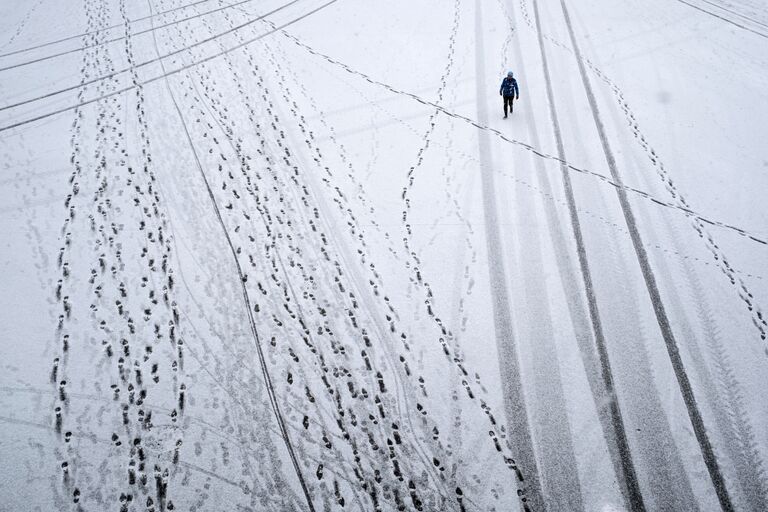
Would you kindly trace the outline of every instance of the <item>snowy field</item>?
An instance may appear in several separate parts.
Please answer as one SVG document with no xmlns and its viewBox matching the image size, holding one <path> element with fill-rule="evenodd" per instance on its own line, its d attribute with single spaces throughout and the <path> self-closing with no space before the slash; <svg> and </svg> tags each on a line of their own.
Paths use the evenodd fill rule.
<svg viewBox="0 0 768 512">
<path fill-rule="evenodd" d="M 768 207 L 768 6 L 762 0 L 356 0 L 87 0 L 0 2 L 0 511 L 568 511 L 768 511 Z M 510 69 L 521 84 L 513 115 L 504 120 L 498 86 Z"/>
</svg>

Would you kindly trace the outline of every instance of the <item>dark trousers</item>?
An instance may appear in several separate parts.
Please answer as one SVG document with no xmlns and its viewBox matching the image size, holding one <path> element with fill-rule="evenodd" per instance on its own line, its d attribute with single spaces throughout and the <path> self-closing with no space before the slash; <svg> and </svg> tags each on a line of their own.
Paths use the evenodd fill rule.
<svg viewBox="0 0 768 512">
<path fill-rule="evenodd" d="M 508 111 L 511 112 L 513 111 L 513 104 L 514 96 L 503 96 L 504 106 L 504 115 L 507 116 Z"/>
</svg>

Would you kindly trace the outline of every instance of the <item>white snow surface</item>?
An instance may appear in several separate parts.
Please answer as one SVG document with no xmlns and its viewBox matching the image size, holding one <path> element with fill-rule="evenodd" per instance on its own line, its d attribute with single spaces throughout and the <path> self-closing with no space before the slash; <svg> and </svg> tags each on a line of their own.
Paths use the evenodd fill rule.
<svg viewBox="0 0 768 512">
<path fill-rule="evenodd" d="M 768 149 L 768 6 L 756 0 L 541 1 L 537 0 L 293 0 L 83 0 L 0 1 L 0 511 L 559 510 L 563 511 L 768 510 L 767 306 L 768 302 Z M 498 85 L 510 69 L 521 86 L 513 113 L 504 120 Z"/>
</svg>

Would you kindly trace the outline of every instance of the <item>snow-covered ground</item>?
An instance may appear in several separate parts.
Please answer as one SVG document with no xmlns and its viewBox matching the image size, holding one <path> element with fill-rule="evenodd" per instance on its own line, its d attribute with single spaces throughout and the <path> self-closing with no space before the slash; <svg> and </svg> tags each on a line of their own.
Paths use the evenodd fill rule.
<svg viewBox="0 0 768 512">
<path fill-rule="evenodd" d="M 0 12 L 0 511 L 412 510 L 689 511 L 768 509 L 768 341 L 768 209 L 764 205 L 768 182 L 768 6 L 757 0 L 551 0 L 383 0 L 159 0 L 1 1 Z M 497 85 L 513 69 L 522 89 L 513 114 L 504 120 Z"/>
</svg>

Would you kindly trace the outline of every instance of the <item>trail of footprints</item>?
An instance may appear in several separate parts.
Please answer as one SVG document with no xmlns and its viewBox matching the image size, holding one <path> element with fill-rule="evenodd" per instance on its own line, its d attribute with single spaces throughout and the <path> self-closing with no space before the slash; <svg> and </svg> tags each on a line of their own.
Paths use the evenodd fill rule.
<svg viewBox="0 0 768 512">
<path fill-rule="evenodd" d="M 276 220 L 278 224 L 283 224 L 287 223 L 283 221 L 280 214 L 285 215 L 285 210 L 283 210 L 276 215 L 270 215 L 269 211 L 264 211 L 265 219 L 268 215 L 269 220 L 274 219 Z M 338 390 L 334 390 L 331 383 L 334 381 L 327 378 L 324 374 L 322 378 L 331 393 L 337 393 L 338 395 Z M 278 266 L 277 262 L 278 258 L 273 256 L 270 260 L 272 264 L 272 271 L 277 272 L 281 270 Z M 346 370 L 336 368 L 336 371 L 342 373 L 336 373 L 335 377 L 337 377 L 346 373 L 348 378 L 352 378 L 354 376 Z M 287 287 L 283 287 L 283 293 L 286 303 L 290 300 L 291 296 L 288 296 Z M 219 97 L 218 100 L 209 96 L 208 100 L 213 100 L 212 105 L 215 110 L 216 108 L 216 104 L 221 102 Z M 304 280 L 311 280 L 315 279 L 315 277 L 304 274 L 303 277 Z M 306 196 L 306 192 L 304 192 L 302 200 L 305 205 L 308 205 L 307 197 Z M 282 321 L 273 314 L 274 321 L 280 325 L 282 325 Z M 273 106 L 269 100 L 268 102 L 269 108 L 267 111 L 269 116 L 271 115 L 270 110 Z M 288 377 L 289 383 L 294 380 L 293 374 L 289 373 Z M 339 274 L 341 273 L 338 262 L 333 263 L 336 267 Z M 294 185 L 298 185 L 298 181 L 294 175 L 292 178 Z M 273 187 L 272 192 L 279 193 L 280 188 Z M 339 347 L 334 347 L 335 351 L 340 352 L 344 350 Z M 289 250 L 297 251 L 297 247 L 289 247 Z M 282 196 L 279 201 L 282 203 L 286 202 Z M 350 409 L 348 414 L 354 414 L 354 410 Z M 226 116 L 226 113 L 220 112 L 220 114 L 222 117 Z M 296 218 L 297 214 L 296 215 L 295 211 L 291 218 Z M 338 283 L 339 277 L 333 277 Z M 273 274 L 273 278 L 277 280 L 276 274 Z M 308 421 L 304 421 L 305 426 L 309 424 Z M 289 240 L 291 239 L 291 235 L 286 235 Z M 332 345 L 337 342 L 332 339 Z M 395 460 L 394 463 L 396 465 L 399 463 Z M 238 145 L 242 143 L 242 141 L 238 141 Z M 274 176 L 275 179 L 279 179 L 278 176 Z M 222 188 L 226 188 L 226 184 L 224 184 Z M 326 324 L 325 329 L 328 330 L 328 326 Z M 252 261 L 255 261 L 255 258 L 251 258 Z M 261 99 L 266 100 L 266 96 Z M 262 144 L 266 143 L 262 139 Z M 325 249 L 321 247 L 321 252 Z M 226 106 L 221 108 L 226 109 Z M 351 384 L 349 381 L 347 385 Z M 316 474 L 322 474 L 321 472 Z M 280 139 L 277 140 L 280 142 Z M 301 233 L 298 234 L 301 236 Z M 336 488 L 336 485 L 333 486 Z M 254 69 L 258 69 L 257 67 Z M 307 334 L 305 331 L 305 335 Z M 324 369 L 326 372 L 328 371 Z M 362 388 L 363 390 L 366 388 Z M 242 94 L 242 88 L 241 91 Z"/>
<path fill-rule="evenodd" d="M 464 508 L 471 492 L 483 488 L 479 474 L 466 476 L 453 460 L 460 448 L 461 398 L 454 389 L 453 428 L 446 437 L 439 417 L 426 409 L 430 396 L 417 354 L 378 272 L 367 237 L 384 237 L 391 257 L 405 266 L 411 284 L 423 294 L 425 309 L 439 331 L 439 341 L 469 400 L 476 402 L 490 424 L 489 437 L 506 466 L 516 475 L 525 509 L 524 479 L 514 461 L 504 428 L 475 388 L 483 385 L 467 371 L 455 336 L 436 312 L 437 299 L 422 272 L 411 234 L 409 195 L 435 129 L 435 110 L 402 194 L 405 257 L 374 219 L 372 236 L 354 212 L 375 213 L 341 143 L 312 98 L 308 99 L 346 168 L 338 175 L 327 163 L 315 134 L 293 98 L 308 91 L 281 63 L 283 59 L 268 43 L 224 56 L 230 76 L 222 76 L 206 64 L 178 78 L 195 141 L 236 245 L 259 328 L 292 432 L 297 439 L 303 473 L 311 480 L 312 497 L 323 509 L 422 510 Z M 84 509 L 92 506 L 133 510 L 174 510 L 174 481 L 187 486 L 193 472 L 204 475 L 191 510 L 206 507 L 212 478 L 230 482 L 249 496 L 251 507 L 280 507 L 299 498 L 285 494 L 288 471 L 275 454 L 272 423 L 259 400 L 226 380 L 246 381 L 252 391 L 264 386 L 245 364 L 233 369 L 232 359 L 186 350 L 179 326 L 185 316 L 174 299 L 179 285 L 172 263 L 173 242 L 154 170 L 144 93 L 134 68 L 128 77 L 136 87 L 125 104 L 117 97 L 98 102 L 94 109 L 77 109 L 71 131 L 71 191 L 65 199 L 55 295 L 59 312 L 57 334 L 59 344 L 50 374 L 53 394 L 52 426 L 61 442 L 57 450 L 61 475 L 56 500 Z M 84 0 L 87 30 L 80 74 L 82 83 L 115 70 L 112 49 L 102 45 L 112 13 L 102 2 Z M 184 353 L 192 352 L 201 371 L 218 380 L 231 402 L 211 392 L 208 407 L 225 411 L 218 426 L 184 414 L 190 398 L 185 382 Z M 702 224 L 696 218 L 691 222 L 751 312 L 764 340 L 766 323 L 751 294 Z M 612 88 L 634 132 L 672 196 L 688 208 L 641 132 L 618 87 L 589 62 L 590 68 Z M 452 160 L 441 170 L 446 198 L 467 233 L 465 243 L 475 263 L 471 224 L 463 216 L 448 173 Z M 108 444 L 108 455 L 100 467 L 88 466 L 81 455 L 87 438 Z M 441 102 L 452 67 L 460 15 L 457 0 L 449 43 L 449 52 L 438 95 Z M 121 58 L 134 65 L 134 52 L 125 0 L 118 1 L 118 13 L 125 26 Z M 80 391 L 102 379 L 111 383 L 99 408 L 92 407 Z M 178 47 L 196 39 L 191 22 L 175 26 L 176 38 L 163 33 L 169 47 Z M 116 77 L 82 88 L 77 98 L 111 93 L 121 85 Z M 219 313 L 207 325 L 223 339 L 238 326 Z M 199 458 L 210 450 L 216 455 L 205 468 L 181 459 L 190 452 Z M 245 129 L 228 92 L 233 84 L 248 124 Z M 218 468 L 232 466 L 237 457 L 241 478 L 228 480 Z M 288 124 L 299 128 L 305 146 L 298 147 L 284 129 Z M 199 429 L 193 448 L 183 450 L 184 434 Z M 467 319 L 462 296 L 458 307 L 462 331 Z M 471 272 L 468 264 L 463 277 L 470 294 Z M 491 495 L 503 504 L 503 493 L 493 485 Z M 355 195 L 348 198 L 340 184 L 349 183 Z M 221 18 L 232 27 L 236 23 L 225 10 Z M 94 420 L 112 431 L 92 430 Z M 354 261 L 344 254 L 343 246 L 353 248 Z M 214 32 L 208 18 L 199 19 L 209 32 Z M 211 275 L 209 286 L 220 288 L 220 280 Z M 307 172 L 320 177 L 321 191 Z M 332 232 L 339 219 L 345 232 Z M 162 415 L 166 427 L 156 429 Z M 202 57 L 197 48 L 189 56 Z"/>
<path fill-rule="evenodd" d="M 61 310 L 58 329 L 60 345 L 52 366 L 51 380 L 57 391 L 52 420 L 65 446 L 60 451 L 63 490 L 73 502 L 111 507 L 110 497 L 117 497 L 120 510 L 174 510 L 173 500 L 168 496 L 168 481 L 183 441 L 172 428 L 153 429 L 156 418 L 144 402 L 173 396 L 169 420 L 174 425 L 183 413 L 185 402 L 185 384 L 179 376 L 183 369 L 183 342 L 178 331 L 179 314 L 173 298 L 174 276 L 170 261 L 171 248 L 154 174 L 143 90 L 138 84 L 139 78 L 134 69 L 129 76 L 136 87 L 124 109 L 122 99 L 115 97 L 98 102 L 95 109 L 78 109 L 72 128 L 72 189 L 65 202 L 68 214 L 62 226 L 63 244 L 57 258 L 61 276 L 54 291 Z M 73 432 L 88 433 L 93 427 L 90 407 L 76 407 L 68 397 L 70 390 L 104 381 L 111 382 L 107 391 L 114 398 L 110 405 L 98 409 L 99 422 L 110 426 L 112 446 L 101 468 L 89 468 L 81 454 L 87 449 L 82 442 L 73 442 Z M 89 30 L 83 42 L 93 47 L 84 52 L 81 81 L 115 70 L 111 49 L 100 45 L 107 33 L 98 31 L 108 25 L 112 12 L 101 2 L 86 1 L 85 8 Z M 117 7 L 125 29 L 124 58 L 134 65 L 133 46 L 124 0 Z M 114 76 L 94 86 L 99 96 L 117 90 L 120 81 Z M 127 143 L 128 131 L 138 131 L 139 146 L 134 153 Z M 87 86 L 78 93 L 81 100 L 89 90 Z"/>
<path fill-rule="evenodd" d="M 194 455 L 199 458 L 206 455 L 210 457 L 209 467 L 218 468 L 226 473 L 240 466 L 242 473 L 239 484 L 244 494 L 249 496 L 251 507 L 257 508 L 276 509 L 287 507 L 284 496 L 286 486 L 282 478 L 279 459 L 275 455 L 276 451 L 269 437 L 261 435 L 260 429 L 264 423 L 263 405 L 259 397 L 263 396 L 263 387 L 252 371 L 241 362 L 242 355 L 234 354 L 225 344 L 224 349 L 233 358 L 222 362 L 224 355 L 217 357 L 214 350 L 210 350 L 204 335 L 199 335 L 196 341 L 205 347 L 203 358 L 195 356 L 196 361 L 210 374 L 234 403 L 230 407 L 227 400 L 222 400 L 210 390 L 204 408 L 215 413 L 217 409 L 225 409 L 219 427 L 226 431 L 235 432 L 235 446 L 210 444 L 201 439 L 196 442 Z M 229 336 L 242 327 L 237 325 L 237 317 L 228 312 L 239 302 L 237 293 L 221 296 L 221 279 L 214 275 L 205 287 L 208 297 L 216 296 L 214 311 L 206 311 L 198 305 L 212 332 L 221 337 Z M 190 475 L 191 471 L 189 464 L 181 484 L 185 486 L 194 485 L 199 498 L 193 505 L 198 508 L 206 506 L 210 497 L 211 476 L 201 482 Z M 212 252 L 206 240 L 194 249 L 198 256 L 214 263 L 220 256 Z M 209 199 L 203 194 L 194 199 L 194 204 L 204 206 Z M 211 368 L 205 363 L 210 357 L 216 360 L 215 368 Z M 252 428 L 248 426 L 254 420 L 260 423 Z M 207 232 L 213 232 L 216 228 L 212 224 Z M 237 462 L 232 461 L 233 454 L 237 454 Z M 264 465 L 263 461 L 270 461 L 270 465 Z"/>
<path fill-rule="evenodd" d="M 312 130 L 292 99 L 302 84 L 290 85 L 273 50 L 264 45 L 267 64 L 257 65 L 252 53 L 242 52 L 248 67 L 228 54 L 225 60 L 257 141 L 243 139 L 225 89 L 227 81 L 203 65 L 196 69 L 197 79 L 181 77 L 185 104 L 191 114 L 198 151 L 205 152 L 206 171 L 211 173 L 243 266 L 252 269 L 245 277 L 273 369 L 279 374 L 292 428 L 301 436 L 302 463 L 325 510 L 365 501 L 376 510 L 446 507 L 447 502 L 464 509 L 464 491 L 456 484 L 456 467 L 447 472 L 444 464 L 454 453 L 425 407 L 428 390 L 396 311 L 386 295 L 360 223 L 337 180 L 348 179 L 360 204 L 369 204 L 350 164 L 341 177 L 328 167 Z M 99 348 L 104 352 L 97 370 L 111 376 L 114 406 L 100 409 L 103 416 L 117 415 L 121 426 L 111 434 L 114 459 L 127 461 L 120 497 L 121 508 L 173 509 L 167 488 L 178 468 L 182 427 L 157 434 L 147 401 L 162 387 L 174 398 L 169 420 L 175 424 L 183 414 L 187 391 L 181 377 L 184 352 L 178 328 L 180 313 L 172 297 L 176 283 L 170 260 L 172 242 L 153 171 L 143 92 L 138 86 L 130 104 L 135 110 L 135 126 L 123 122 L 124 109 L 116 98 L 97 104 L 96 141 L 84 140 L 83 128 L 90 113 L 78 110 L 72 132 L 72 192 L 65 203 L 69 213 L 62 226 L 61 277 L 55 292 L 60 305 L 60 351 L 50 375 L 57 390 L 54 426 L 63 435 L 62 467 L 64 487 L 76 503 L 87 496 L 99 502 L 88 474 L 79 474 L 77 451 L 72 448 L 72 425 L 88 421 L 87 413 L 74 417 L 67 380 L 71 351 Z M 483 399 L 475 395 L 454 337 L 434 311 L 435 298 L 419 267 L 419 258 L 411 248 L 408 193 L 434 132 L 434 114 L 403 194 L 403 218 L 412 283 L 425 293 L 427 313 L 437 324 L 444 353 L 459 371 L 467 397 L 478 402 L 491 424 L 490 438 L 506 463 L 523 482 L 506 445 L 506 435 Z M 250 465 L 247 459 L 264 454 L 246 433 L 235 439 L 243 453 L 243 469 L 260 489 L 246 487 L 254 505 L 281 485 Z M 96 46 L 84 53 L 82 79 L 114 70 L 109 51 Z M 308 151 L 337 212 L 327 211 L 305 170 L 301 154 Z M 104 38 L 93 31 L 107 24 L 108 11 L 86 1 L 91 45 Z M 288 122 L 278 113 L 285 107 L 305 138 L 306 149 L 295 148 L 282 128 Z M 364 309 L 359 294 L 370 294 L 384 318 L 385 333 Z M 451 68 L 459 17 L 457 1 L 447 66 L 441 81 L 440 100 Z M 133 64 L 133 50 L 124 2 L 119 2 L 120 15 L 126 23 L 125 58 Z M 444 168 L 446 197 L 471 235 Z M 141 156 L 128 154 L 126 131 L 137 128 Z M 86 315 L 74 306 L 77 293 L 90 294 L 90 308 Z M 176 45 L 194 39 L 190 25 L 180 25 Z M 97 335 L 85 336 L 73 318 L 87 318 Z M 329 235 L 335 216 L 344 220 L 348 233 Z M 353 246 L 358 261 L 349 262 L 340 252 L 339 243 Z M 347 163 L 344 151 L 323 116 L 320 122 Z M 116 78 L 95 86 L 101 95 L 117 89 Z M 385 347 L 383 335 L 400 340 L 401 348 L 397 353 Z M 73 259 L 78 250 L 89 254 L 87 269 L 82 269 Z M 231 448 L 222 441 L 219 454 L 225 466 L 230 463 Z M 71 278 L 85 270 L 89 277 L 86 291 Z M 130 240 L 142 240 L 138 256 L 129 253 Z M 227 411 L 227 426 L 235 427 L 240 421 Z M 389 242 L 389 234 L 374 223 L 374 230 Z M 160 374 L 173 376 L 170 383 L 160 383 Z M 389 246 L 392 258 L 400 259 L 399 250 Z M 160 365 L 170 365 L 171 372 L 159 372 Z M 202 492 L 196 507 L 207 503 Z M 129 78 L 138 84 L 135 69 Z M 352 263 L 367 275 L 349 268 Z M 224 333 L 233 326 L 219 325 Z M 253 76 L 240 76 L 244 68 Z M 106 297 L 120 297 L 112 304 Z"/>
<path fill-rule="evenodd" d="M 269 195 L 263 201 L 259 200 L 260 206 L 256 210 L 265 222 L 264 227 L 266 236 L 276 244 L 283 240 L 288 240 L 288 254 L 293 253 L 289 265 L 300 269 L 304 266 L 296 260 L 302 256 L 302 251 L 297 246 L 290 243 L 294 236 L 303 237 L 302 232 L 293 233 L 281 231 L 277 233 L 275 228 L 281 228 L 285 229 L 291 227 L 291 220 L 298 218 L 302 206 L 308 211 L 313 212 L 307 218 L 307 222 L 313 231 L 320 239 L 318 258 L 313 258 L 308 261 L 329 261 L 333 264 L 331 275 L 333 279 L 327 281 L 337 283 L 341 294 L 347 291 L 340 277 L 344 275 L 338 260 L 332 260 L 330 250 L 325 247 L 328 243 L 325 235 L 313 220 L 320 216 L 317 207 L 312 205 L 312 197 L 298 179 L 295 166 L 292 174 L 288 173 L 290 180 L 285 179 L 282 175 L 272 175 L 272 180 L 280 182 L 280 186 L 272 185 L 271 194 L 281 194 L 281 190 L 285 188 L 292 189 L 296 195 L 294 200 L 298 210 L 293 210 L 293 214 L 288 216 L 287 205 L 291 204 L 289 199 L 284 196 L 280 195 L 278 201 L 280 207 L 277 212 L 268 209 Z M 202 125 L 202 129 L 212 130 L 216 124 L 221 124 L 230 144 L 238 155 L 243 173 L 246 183 L 245 187 L 247 192 L 258 199 L 258 193 L 254 183 L 250 181 L 252 177 L 263 179 L 257 174 L 246 174 L 250 169 L 248 156 L 244 149 L 245 142 L 234 137 L 234 130 L 225 128 L 229 117 L 227 106 L 222 105 L 222 95 L 215 93 L 215 80 L 209 75 L 202 77 L 200 88 L 206 92 L 201 93 L 208 101 L 208 105 L 201 107 L 192 106 L 190 110 L 200 117 L 195 121 Z M 280 262 L 280 258 L 276 254 L 269 254 L 275 249 L 268 244 L 265 248 L 267 258 L 256 258 L 241 246 L 237 251 L 247 255 L 250 263 L 255 266 L 260 262 L 269 261 L 272 267 L 271 280 L 276 284 L 282 284 L 280 292 L 285 300 L 283 307 L 291 317 L 297 316 L 300 323 L 304 325 L 305 320 L 299 316 L 292 314 L 289 304 L 292 295 L 296 298 L 296 294 L 291 294 L 288 290 L 297 286 L 291 279 L 291 286 L 281 281 L 277 272 L 286 272 L 286 266 Z M 238 212 L 237 202 L 244 198 L 235 180 L 236 175 L 229 171 L 225 171 L 225 165 L 221 163 L 218 166 L 220 174 L 225 177 L 220 186 L 222 191 L 227 191 L 231 192 L 231 197 L 223 202 L 225 209 L 230 211 L 234 214 L 241 214 L 242 218 L 250 221 L 249 214 L 250 209 L 244 209 Z M 395 445 L 401 444 L 403 437 L 398 434 L 387 439 L 387 444 L 391 445 L 388 451 L 395 476 L 402 481 L 402 474 L 399 469 L 401 465 L 397 459 Z M 285 139 L 284 134 L 278 134 L 279 118 L 274 122 L 268 121 L 276 138 L 278 152 L 282 150 L 286 155 L 282 160 L 287 166 L 291 165 L 290 156 L 290 150 L 283 146 L 281 141 Z M 203 132 L 203 138 L 207 138 L 213 142 L 213 147 L 208 148 L 208 155 L 214 155 L 218 153 L 221 162 L 227 162 L 227 158 L 221 150 L 222 143 L 214 135 Z M 418 508 L 422 507 L 415 482 L 411 480 L 407 484 L 406 490 L 403 494 L 410 497 L 412 504 Z M 368 492 L 374 507 L 379 508 L 378 495 L 373 484 L 378 483 L 380 478 L 374 474 L 374 482 L 363 482 L 363 488 Z M 333 387 L 331 380 L 322 375 L 321 380 L 326 382 L 327 392 L 337 397 L 336 403 L 338 412 L 344 412 L 341 406 L 341 398 L 343 394 Z M 350 379 L 347 383 L 353 397 L 355 397 L 355 386 L 352 380 L 355 376 L 352 371 L 336 367 L 337 375 L 345 376 Z M 350 320 L 353 328 L 359 328 L 359 324 L 356 320 L 355 311 L 359 306 L 354 303 L 355 296 L 350 293 L 348 297 L 352 299 L 352 308 L 346 310 L 347 316 Z M 313 354 L 322 356 L 313 341 L 308 335 L 313 331 L 304 327 L 304 343 L 310 347 Z M 329 335 L 332 349 L 335 353 L 345 355 L 346 350 L 339 340 Z M 309 290 L 317 288 L 317 283 L 313 283 L 320 269 L 315 269 L 312 275 L 304 273 L 301 278 L 310 285 Z M 402 499 L 396 489 L 388 493 L 385 485 L 384 495 L 395 501 L 399 508 L 405 507 L 404 503 L 399 503 Z M 387 387 L 383 373 L 377 371 L 376 378 L 379 390 L 382 394 L 386 393 Z M 266 93 L 261 96 L 267 106 L 266 111 L 268 119 L 277 117 L 271 110 L 274 106 Z M 267 164 L 267 172 L 274 172 L 270 166 L 279 163 L 271 160 L 268 155 L 273 153 L 266 151 L 260 151 Z M 333 334 L 327 321 L 319 327 L 317 335 Z M 377 408 L 380 415 L 385 415 L 383 401 L 379 396 L 374 396 L 374 404 L 378 404 Z M 271 319 L 275 325 L 282 328 L 286 323 L 276 314 L 272 312 Z M 213 124 L 203 120 L 207 117 L 206 112 L 209 108 L 218 118 Z M 375 349 L 364 331 L 361 331 L 367 347 L 372 353 Z M 290 372 L 286 378 L 289 386 L 293 386 L 297 378 Z M 329 311 L 321 305 L 317 307 L 318 312 L 322 315 L 328 315 Z M 262 77 L 257 77 L 256 81 L 260 88 L 266 92 Z M 262 295 L 270 295 L 263 283 L 259 283 Z M 349 430 L 344 429 L 343 423 L 338 422 L 345 437 L 349 437 Z M 238 223 L 234 229 L 236 233 L 242 232 L 244 225 Z M 355 412 L 354 408 L 348 407 L 346 413 L 354 418 Z M 373 368 L 369 358 L 364 358 L 366 365 L 372 372 Z M 316 300 L 311 292 L 304 291 L 303 296 Z M 463 499 L 461 492 L 457 492 L 457 502 L 461 503 Z M 270 141 L 262 139 L 260 143 L 262 147 L 266 147 Z M 320 368 L 323 372 L 327 372 L 321 357 L 320 362 Z M 267 337 L 277 346 L 277 336 Z M 353 453 L 363 446 L 352 444 Z M 254 242 L 259 239 L 251 234 L 247 239 Z M 433 457 L 433 465 L 440 467 L 439 460 Z M 424 405 L 417 404 L 417 411 L 424 411 Z M 256 72 L 259 68 L 251 61 L 251 68 Z M 257 117 L 250 120 L 259 128 Z M 199 97 L 193 96 L 192 101 L 200 103 Z M 370 432 L 366 432 L 370 440 L 375 439 Z M 310 132 L 308 141 L 314 140 L 314 136 Z M 262 312 L 261 305 L 257 303 L 258 313 Z M 195 86 L 188 85 L 189 91 L 194 90 Z M 404 365 L 406 373 L 410 372 L 406 363 Z M 310 425 L 310 421 L 305 421 L 304 425 Z M 375 415 L 369 414 L 369 417 L 375 419 Z M 433 436 L 437 434 L 437 430 L 433 430 Z M 317 470 L 316 474 L 320 475 L 323 473 Z M 305 390 L 310 397 L 311 391 Z M 320 163 L 321 156 L 315 162 Z M 393 442 L 392 438 L 401 440 Z M 375 443 L 373 452 L 377 451 Z M 356 453 L 355 459 L 360 460 Z M 288 337 L 289 342 L 294 337 Z M 310 402 L 315 402 L 312 396 Z M 371 280 L 372 285 L 377 284 Z M 295 282 L 301 282 L 299 278 Z M 391 317 L 389 322 L 393 324 Z M 246 107 L 248 103 L 246 98 Z"/>
<path fill-rule="evenodd" d="M 495 432 L 491 431 L 491 436 L 498 451 L 503 451 L 502 444 L 498 441 L 500 439 L 506 442 L 506 438 L 503 427 L 501 427 L 498 434 Z M 492 425 L 495 425 L 496 421 L 486 404 L 481 399 L 480 401 L 482 410 L 488 417 Z M 517 474 L 522 481 L 522 476 L 517 469 L 511 457 L 505 457 L 506 464 Z M 453 360 L 459 369 L 467 376 L 465 369 L 464 371 L 462 360 L 454 357 Z M 467 391 L 470 398 L 475 398 L 469 384 L 466 380 L 463 380 L 463 384 Z M 447 356 L 449 353 L 448 346 L 443 343 L 443 347 Z M 525 505 L 525 498 L 522 494 L 522 501 Z M 429 313 L 434 317 L 434 313 L 429 309 Z M 436 322 L 440 323 L 439 317 Z M 444 342 L 442 338 L 440 342 Z"/>
<path fill-rule="evenodd" d="M 494 421 L 493 417 L 490 414 L 490 410 L 481 400 L 481 407 L 490 417 L 492 422 Z M 453 34 L 451 39 L 452 41 L 455 37 L 455 32 L 457 25 L 457 20 L 455 20 L 454 29 Z M 475 477 L 473 477 L 475 480 L 479 482 L 479 480 Z M 525 500 L 523 495 L 523 503 L 525 503 Z M 465 387 L 467 384 L 465 380 L 464 385 Z M 470 277 L 465 275 L 465 279 Z M 474 378 L 478 379 L 477 374 Z M 470 290 L 471 288 L 471 279 L 470 281 Z M 507 459 L 507 463 L 511 462 Z M 493 433 L 490 434 L 493 435 Z M 478 383 L 479 385 L 479 380 Z"/>
</svg>

